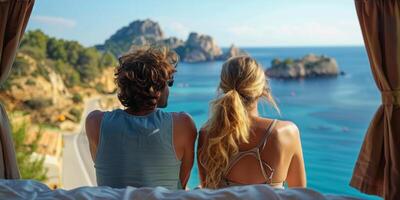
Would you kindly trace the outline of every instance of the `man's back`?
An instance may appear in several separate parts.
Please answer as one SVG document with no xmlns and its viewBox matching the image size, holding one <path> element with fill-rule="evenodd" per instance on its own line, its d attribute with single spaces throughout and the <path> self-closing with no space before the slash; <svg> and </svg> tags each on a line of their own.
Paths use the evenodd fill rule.
<svg viewBox="0 0 400 200">
<path fill-rule="evenodd" d="M 120 102 L 125 108 L 124 110 L 115 110 L 111 112 L 93 111 L 86 118 L 86 132 L 89 142 L 90 150 L 96 169 L 98 184 L 116 187 L 134 186 L 138 187 L 147 186 L 162 186 L 172 189 L 184 189 L 188 181 L 193 164 L 194 156 L 194 145 L 197 135 L 196 127 L 189 115 L 185 113 L 169 113 L 163 112 L 158 108 L 164 108 L 168 105 L 169 87 L 173 86 L 178 58 L 176 54 L 164 48 L 143 48 L 127 53 L 119 58 L 119 64 L 116 68 L 115 81 L 118 89 L 117 96 Z"/>
<path fill-rule="evenodd" d="M 141 187 L 146 186 L 150 187 L 161 186 L 171 189 L 181 189 L 182 187 L 179 178 L 179 174 L 181 162 L 176 156 L 173 144 L 172 115 L 171 113 L 164 112 L 158 109 L 148 115 L 142 116 L 137 116 L 129 114 L 122 110 L 118 109 L 111 112 L 105 112 L 100 126 L 99 142 L 96 155 L 95 164 L 98 185 L 104 185 L 119 188 L 129 186 Z"/>
</svg>

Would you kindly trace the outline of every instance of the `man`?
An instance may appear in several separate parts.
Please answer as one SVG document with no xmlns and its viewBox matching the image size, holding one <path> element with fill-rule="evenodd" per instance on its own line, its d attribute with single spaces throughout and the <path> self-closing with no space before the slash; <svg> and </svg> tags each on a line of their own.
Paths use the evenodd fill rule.
<svg viewBox="0 0 400 200">
<path fill-rule="evenodd" d="M 97 182 L 99 186 L 108 186 L 118 188 L 129 186 L 140 187 L 150 187 L 161 186 L 171 189 L 184 189 L 188 181 L 194 158 L 194 145 L 197 135 L 196 128 L 190 116 L 185 113 L 169 113 L 158 109 L 167 107 L 169 88 L 174 84 L 173 75 L 176 71 L 175 66 L 178 60 L 176 54 L 165 49 L 146 48 L 136 50 L 121 57 L 114 77 L 118 88 L 118 98 L 125 109 L 117 109 L 110 112 L 94 111 L 89 114 L 86 120 L 86 131 L 90 146 L 90 150 L 96 171 Z"/>
</svg>

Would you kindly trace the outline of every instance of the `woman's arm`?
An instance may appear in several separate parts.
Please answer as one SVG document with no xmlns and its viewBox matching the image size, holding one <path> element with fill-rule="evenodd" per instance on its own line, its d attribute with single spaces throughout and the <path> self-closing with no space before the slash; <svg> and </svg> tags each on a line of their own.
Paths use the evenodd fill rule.
<svg viewBox="0 0 400 200">
<path fill-rule="evenodd" d="M 203 146 L 205 138 L 205 134 L 204 129 L 201 129 L 199 133 L 199 138 L 197 146 L 197 162 L 199 174 L 200 180 L 200 187 L 203 188 L 205 184 L 205 176 L 206 178 L 205 170 L 201 163 L 199 157 L 200 159 L 200 153 L 201 149 Z"/>
<path fill-rule="evenodd" d="M 292 145 L 293 152 L 292 159 L 291 159 L 288 171 L 287 179 L 286 180 L 289 187 L 306 187 L 306 175 L 304 162 L 301 143 L 300 134 L 298 129 L 297 126 L 292 123 L 291 132 L 291 138 L 293 142 Z"/>
</svg>

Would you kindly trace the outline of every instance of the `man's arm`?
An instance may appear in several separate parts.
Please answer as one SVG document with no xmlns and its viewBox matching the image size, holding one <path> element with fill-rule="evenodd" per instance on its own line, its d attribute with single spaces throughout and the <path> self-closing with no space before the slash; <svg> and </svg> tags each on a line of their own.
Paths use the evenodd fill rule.
<svg viewBox="0 0 400 200">
<path fill-rule="evenodd" d="M 179 177 L 183 188 L 186 188 L 187 183 L 189 179 L 191 170 L 193 166 L 194 158 L 194 149 L 195 143 L 197 136 L 197 132 L 196 127 L 192 119 L 188 114 L 184 113 L 174 113 L 174 135 L 178 136 L 177 140 L 179 144 L 181 151 L 181 156 L 176 155 L 181 158 L 181 162 L 180 173 Z"/>
<path fill-rule="evenodd" d="M 104 113 L 98 110 L 95 110 L 88 114 L 87 118 L 86 119 L 85 126 L 86 134 L 88 138 L 91 156 L 92 156 L 92 160 L 95 161 L 96 157 L 97 149 L 99 143 L 100 127 L 101 121 L 103 117 Z"/>
</svg>

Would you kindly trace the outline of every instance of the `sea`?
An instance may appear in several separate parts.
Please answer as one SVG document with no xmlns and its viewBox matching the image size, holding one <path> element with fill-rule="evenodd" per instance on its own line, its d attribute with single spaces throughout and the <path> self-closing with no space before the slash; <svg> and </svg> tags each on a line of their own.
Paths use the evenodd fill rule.
<svg viewBox="0 0 400 200">
<path fill-rule="evenodd" d="M 306 169 L 308 188 L 327 194 L 344 195 L 367 199 L 380 199 L 373 196 L 368 196 L 349 186 L 354 166 L 360 150 L 366 131 L 373 116 L 380 104 L 380 96 L 372 75 L 366 51 L 364 46 L 348 46 L 346 47 L 285 47 L 263 48 L 243 48 L 247 52 L 266 68 L 270 67 L 272 59 L 277 58 L 281 59 L 290 58 L 295 59 L 300 58 L 310 53 L 332 57 L 336 59 L 340 69 L 345 75 L 335 77 L 289 80 L 269 79 L 273 95 L 277 101 L 282 114 L 277 113 L 271 106 L 265 103 L 260 103 L 259 110 L 261 116 L 292 121 L 299 127 Z M 194 63 L 180 63 L 177 68 L 174 85 L 170 91 L 168 111 L 186 112 L 191 115 L 198 129 L 205 123 L 209 115 L 209 104 L 212 99 L 216 98 L 221 69 L 223 61 Z M 199 185 L 198 167 L 195 161 L 188 185 L 191 189 Z"/>
</svg>

